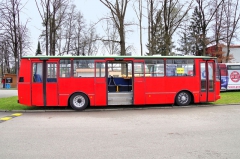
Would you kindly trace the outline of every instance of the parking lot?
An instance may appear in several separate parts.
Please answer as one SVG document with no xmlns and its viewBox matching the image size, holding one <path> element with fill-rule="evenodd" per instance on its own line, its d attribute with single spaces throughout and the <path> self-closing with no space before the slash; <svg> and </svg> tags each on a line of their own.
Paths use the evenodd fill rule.
<svg viewBox="0 0 240 159">
<path fill-rule="evenodd" d="M 41 112 L 28 112 L 4 122 L 0 123 L 0 145 L 1 149 L 0 154 L 0 158 L 88 158 L 92 159 L 121 158 L 142 158 L 146 159 L 159 158 L 181 158 L 185 159 L 200 158 L 214 158 L 219 159 L 232 158 L 234 159 L 240 157 L 240 144 L 239 140 L 240 128 L 240 109 L 238 105 L 223 106 L 200 106 L 184 107 L 137 109 L 111 109 L 82 112 Z M 0 112 L 1 117 L 11 115 L 11 112 Z"/>
<path fill-rule="evenodd" d="M 17 96 L 17 90 L 6 89 L 0 88 L 0 98 L 10 97 L 13 96 Z"/>
</svg>

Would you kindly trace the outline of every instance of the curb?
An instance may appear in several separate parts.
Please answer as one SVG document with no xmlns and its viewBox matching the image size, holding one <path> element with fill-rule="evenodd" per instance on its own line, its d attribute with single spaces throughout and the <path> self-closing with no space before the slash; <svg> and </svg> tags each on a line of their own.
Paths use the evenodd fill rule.
<svg viewBox="0 0 240 159">
<path fill-rule="evenodd" d="M 81 111 L 77 111 L 70 109 L 66 109 L 50 110 L 46 110 L 42 109 L 38 110 L 0 110 L 0 112 L 11 112 L 28 113 L 34 113 L 39 112 L 37 113 L 52 112 L 91 112 L 108 111 L 116 111 L 133 110 L 139 110 L 156 109 L 164 109 L 181 108 L 186 108 L 203 107 L 220 106 L 237 105 L 239 105 L 240 107 L 240 103 L 234 103 L 232 104 L 213 104 L 209 105 L 205 104 L 201 105 L 197 105 L 181 106 L 158 106 L 154 107 L 150 106 L 142 107 L 130 107 L 132 108 L 124 107 L 125 108 L 121 107 L 109 108 L 107 107 L 98 109 L 93 107 L 90 109 L 86 109 Z"/>
<path fill-rule="evenodd" d="M 45 112 L 76 112 L 73 110 L 0 110 L 0 112 L 16 112 L 23 113 L 27 113 L 40 112 L 38 113 Z"/>
</svg>

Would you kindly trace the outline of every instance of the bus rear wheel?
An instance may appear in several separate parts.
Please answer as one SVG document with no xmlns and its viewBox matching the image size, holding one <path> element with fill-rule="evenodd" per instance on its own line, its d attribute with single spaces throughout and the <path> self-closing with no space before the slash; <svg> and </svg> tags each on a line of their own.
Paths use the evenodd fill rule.
<svg viewBox="0 0 240 159">
<path fill-rule="evenodd" d="M 184 106 L 189 105 L 191 101 L 191 97 L 190 93 L 186 91 L 181 91 L 183 92 L 179 92 L 176 97 L 176 104 L 179 106 Z"/>
<path fill-rule="evenodd" d="M 70 99 L 70 105 L 72 108 L 73 109 L 78 111 L 83 110 L 88 106 L 89 102 L 89 101 L 86 95 L 82 93 L 76 93 L 72 95 Z"/>
</svg>

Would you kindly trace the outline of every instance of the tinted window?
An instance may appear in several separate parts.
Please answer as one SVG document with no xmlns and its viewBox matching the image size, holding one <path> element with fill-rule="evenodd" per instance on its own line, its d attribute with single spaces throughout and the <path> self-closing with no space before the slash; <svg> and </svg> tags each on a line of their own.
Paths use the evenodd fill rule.
<svg viewBox="0 0 240 159">
<path fill-rule="evenodd" d="M 62 77 L 71 77 L 71 61 L 69 60 L 60 60 L 60 71 L 59 76 Z"/>
<path fill-rule="evenodd" d="M 166 66 L 166 76 L 191 76 L 195 75 L 194 62 L 194 60 L 192 59 L 169 59 L 165 62 L 167 63 Z"/>
<path fill-rule="evenodd" d="M 94 77 L 94 61 L 92 60 L 75 60 L 74 59 L 73 64 L 74 77 Z"/>
</svg>

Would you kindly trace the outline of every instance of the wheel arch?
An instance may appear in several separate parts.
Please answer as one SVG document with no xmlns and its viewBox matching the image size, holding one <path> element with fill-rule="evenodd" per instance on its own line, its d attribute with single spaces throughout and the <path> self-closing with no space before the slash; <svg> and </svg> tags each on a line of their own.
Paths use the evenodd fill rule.
<svg viewBox="0 0 240 159">
<path fill-rule="evenodd" d="M 194 95 L 193 94 L 190 90 L 184 89 L 179 91 L 175 94 L 174 101 L 174 102 L 176 105 L 177 95 L 182 92 L 186 92 L 190 94 L 191 99 L 190 104 L 194 103 Z"/>
<path fill-rule="evenodd" d="M 82 93 L 82 94 L 86 95 L 86 96 L 88 100 L 88 104 L 89 102 L 88 106 L 90 106 L 90 100 L 88 94 L 84 93 L 86 92 L 79 91 L 75 91 L 77 92 L 73 92 L 68 98 L 68 106 L 70 106 L 70 100 L 72 96 L 78 93 Z"/>
</svg>

